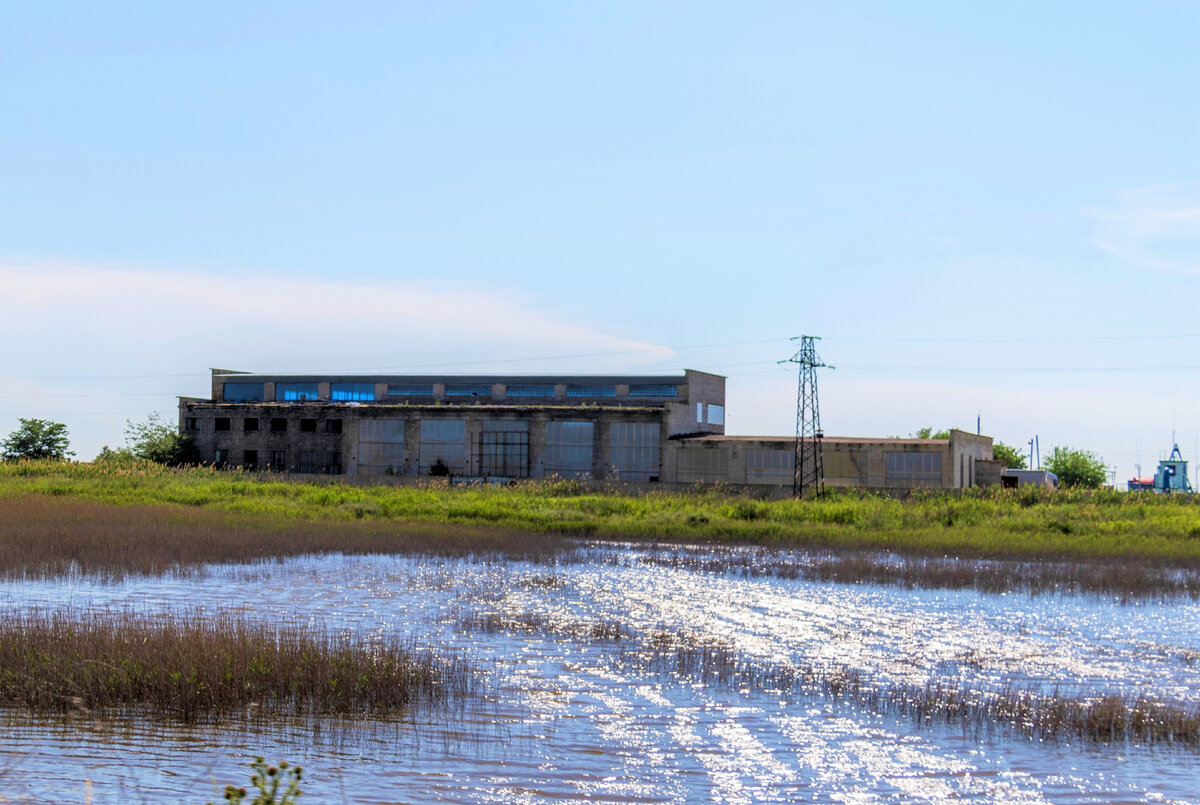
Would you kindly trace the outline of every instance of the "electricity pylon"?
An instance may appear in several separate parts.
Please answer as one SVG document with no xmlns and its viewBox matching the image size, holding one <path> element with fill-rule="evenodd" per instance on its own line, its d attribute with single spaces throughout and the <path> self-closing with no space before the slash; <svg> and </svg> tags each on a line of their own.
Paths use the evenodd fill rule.
<svg viewBox="0 0 1200 805">
<path fill-rule="evenodd" d="M 799 364 L 793 487 L 793 495 L 799 498 L 810 494 L 818 496 L 824 494 L 824 482 L 822 448 L 823 431 L 821 430 L 816 369 L 821 367 L 834 368 L 823 363 L 815 351 L 815 342 L 819 337 L 801 336 L 792 340 L 800 340 L 800 350 L 791 358 L 780 363 L 790 362 Z"/>
</svg>

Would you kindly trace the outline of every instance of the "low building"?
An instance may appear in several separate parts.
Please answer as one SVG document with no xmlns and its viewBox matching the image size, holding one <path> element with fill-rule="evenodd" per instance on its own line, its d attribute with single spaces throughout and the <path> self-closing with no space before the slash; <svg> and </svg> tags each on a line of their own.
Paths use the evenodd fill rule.
<svg viewBox="0 0 1200 805">
<path fill-rule="evenodd" d="M 992 438 L 952 429 L 949 439 L 922 439 L 827 437 L 822 438 L 822 462 L 826 486 L 886 490 L 904 490 L 920 488 L 966 488 L 982 484 L 976 473 L 977 465 L 992 458 Z M 676 441 L 670 452 L 669 476 L 682 483 L 717 481 L 749 486 L 792 485 L 794 470 L 795 444 L 793 437 L 723 436 L 695 437 Z"/>
<path fill-rule="evenodd" d="M 725 436 L 725 377 L 687 369 L 680 375 L 601 375 L 481 376 L 406 375 L 377 377 L 255 374 L 213 369 L 211 399 L 180 397 L 180 429 L 192 439 L 197 458 L 204 463 L 283 473 L 313 473 L 417 478 L 440 475 L 486 479 L 512 479 L 557 477 L 656 483 L 678 487 L 709 483 L 791 489 L 795 444 L 792 437 Z M 948 439 L 823 438 L 826 485 L 874 489 L 965 488 L 985 482 L 976 471 L 991 459 L 991 438 L 954 430 Z"/>
</svg>

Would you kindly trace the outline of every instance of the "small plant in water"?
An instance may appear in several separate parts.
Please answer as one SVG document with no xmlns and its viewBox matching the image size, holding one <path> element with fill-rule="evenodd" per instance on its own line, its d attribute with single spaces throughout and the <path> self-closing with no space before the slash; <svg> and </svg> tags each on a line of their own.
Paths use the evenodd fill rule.
<svg viewBox="0 0 1200 805">
<path fill-rule="evenodd" d="M 287 761 L 281 762 L 278 766 L 268 765 L 263 756 L 257 756 L 253 762 L 248 764 L 254 771 L 250 778 L 250 785 L 258 790 L 253 799 L 248 801 L 250 805 L 292 805 L 302 793 L 299 786 L 302 776 L 302 767 L 289 765 Z M 227 784 L 224 791 L 224 799 L 236 805 L 243 803 L 250 794 L 247 789 Z M 280 793 L 286 775 L 286 788 Z"/>
</svg>

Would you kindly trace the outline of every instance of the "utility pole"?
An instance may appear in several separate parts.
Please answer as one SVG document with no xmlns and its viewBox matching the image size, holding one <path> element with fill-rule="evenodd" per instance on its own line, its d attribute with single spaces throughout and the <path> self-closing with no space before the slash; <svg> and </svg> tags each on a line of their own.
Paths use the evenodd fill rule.
<svg viewBox="0 0 1200 805">
<path fill-rule="evenodd" d="M 816 369 L 823 367 L 833 369 L 820 359 L 815 350 L 815 342 L 819 337 L 801 336 L 792 340 L 800 340 L 800 350 L 785 362 L 796 363 L 800 366 L 798 383 L 794 466 L 793 495 L 799 499 L 809 494 L 818 496 L 824 493 L 824 480 L 821 442 L 823 438 L 820 420 Z"/>
</svg>

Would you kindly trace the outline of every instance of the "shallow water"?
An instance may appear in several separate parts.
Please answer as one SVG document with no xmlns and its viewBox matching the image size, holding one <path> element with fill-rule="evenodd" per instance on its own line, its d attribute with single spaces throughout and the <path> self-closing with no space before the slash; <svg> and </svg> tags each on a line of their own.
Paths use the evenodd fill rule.
<svg viewBox="0 0 1200 805">
<path fill-rule="evenodd" d="M 983 692 L 1028 687 L 1069 695 L 1125 694 L 1183 703 L 1200 702 L 1200 605 L 1194 602 L 1121 604 L 1087 597 L 924 591 L 706 573 L 640 562 L 641 548 L 591 545 L 574 561 L 557 565 L 395 557 L 308 557 L 259 565 L 216 568 L 193 580 L 158 578 L 101 584 L 82 579 L 0 584 L 0 610 L 120 608 L 142 612 L 239 611 L 256 618 L 307 622 L 363 634 L 398 634 L 472 660 L 489 676 L 488 694 L 447 712 L 417 712 L 399 724 L 332 723 L 185 729 L 157 723 L 37 720 L 9 713 L 0 747 L 0 802 L 54 800 L 109 802 L 196 802 L 219 798 L 220 784 L 245 781 L 244 762 L 255 753 L 304 763 L 308 802 L 938 802 L 1200 802 L 1200 750 L 1037 741 L 998 730 L 924 725 L 803 690 L 774 691 L 713 684 L 632 663 L 656 631 L 731 645 L 745 662 L 766 666 L 857 671 L 872 684 L 947 682 Z M 464 617 L 490 613 L 521 616 L 549 628 L 505 633 L 464 627 Z M 579 625 L 616 621 L 630 637 L 617 642 L 572 636 Z"/>
</svg>

